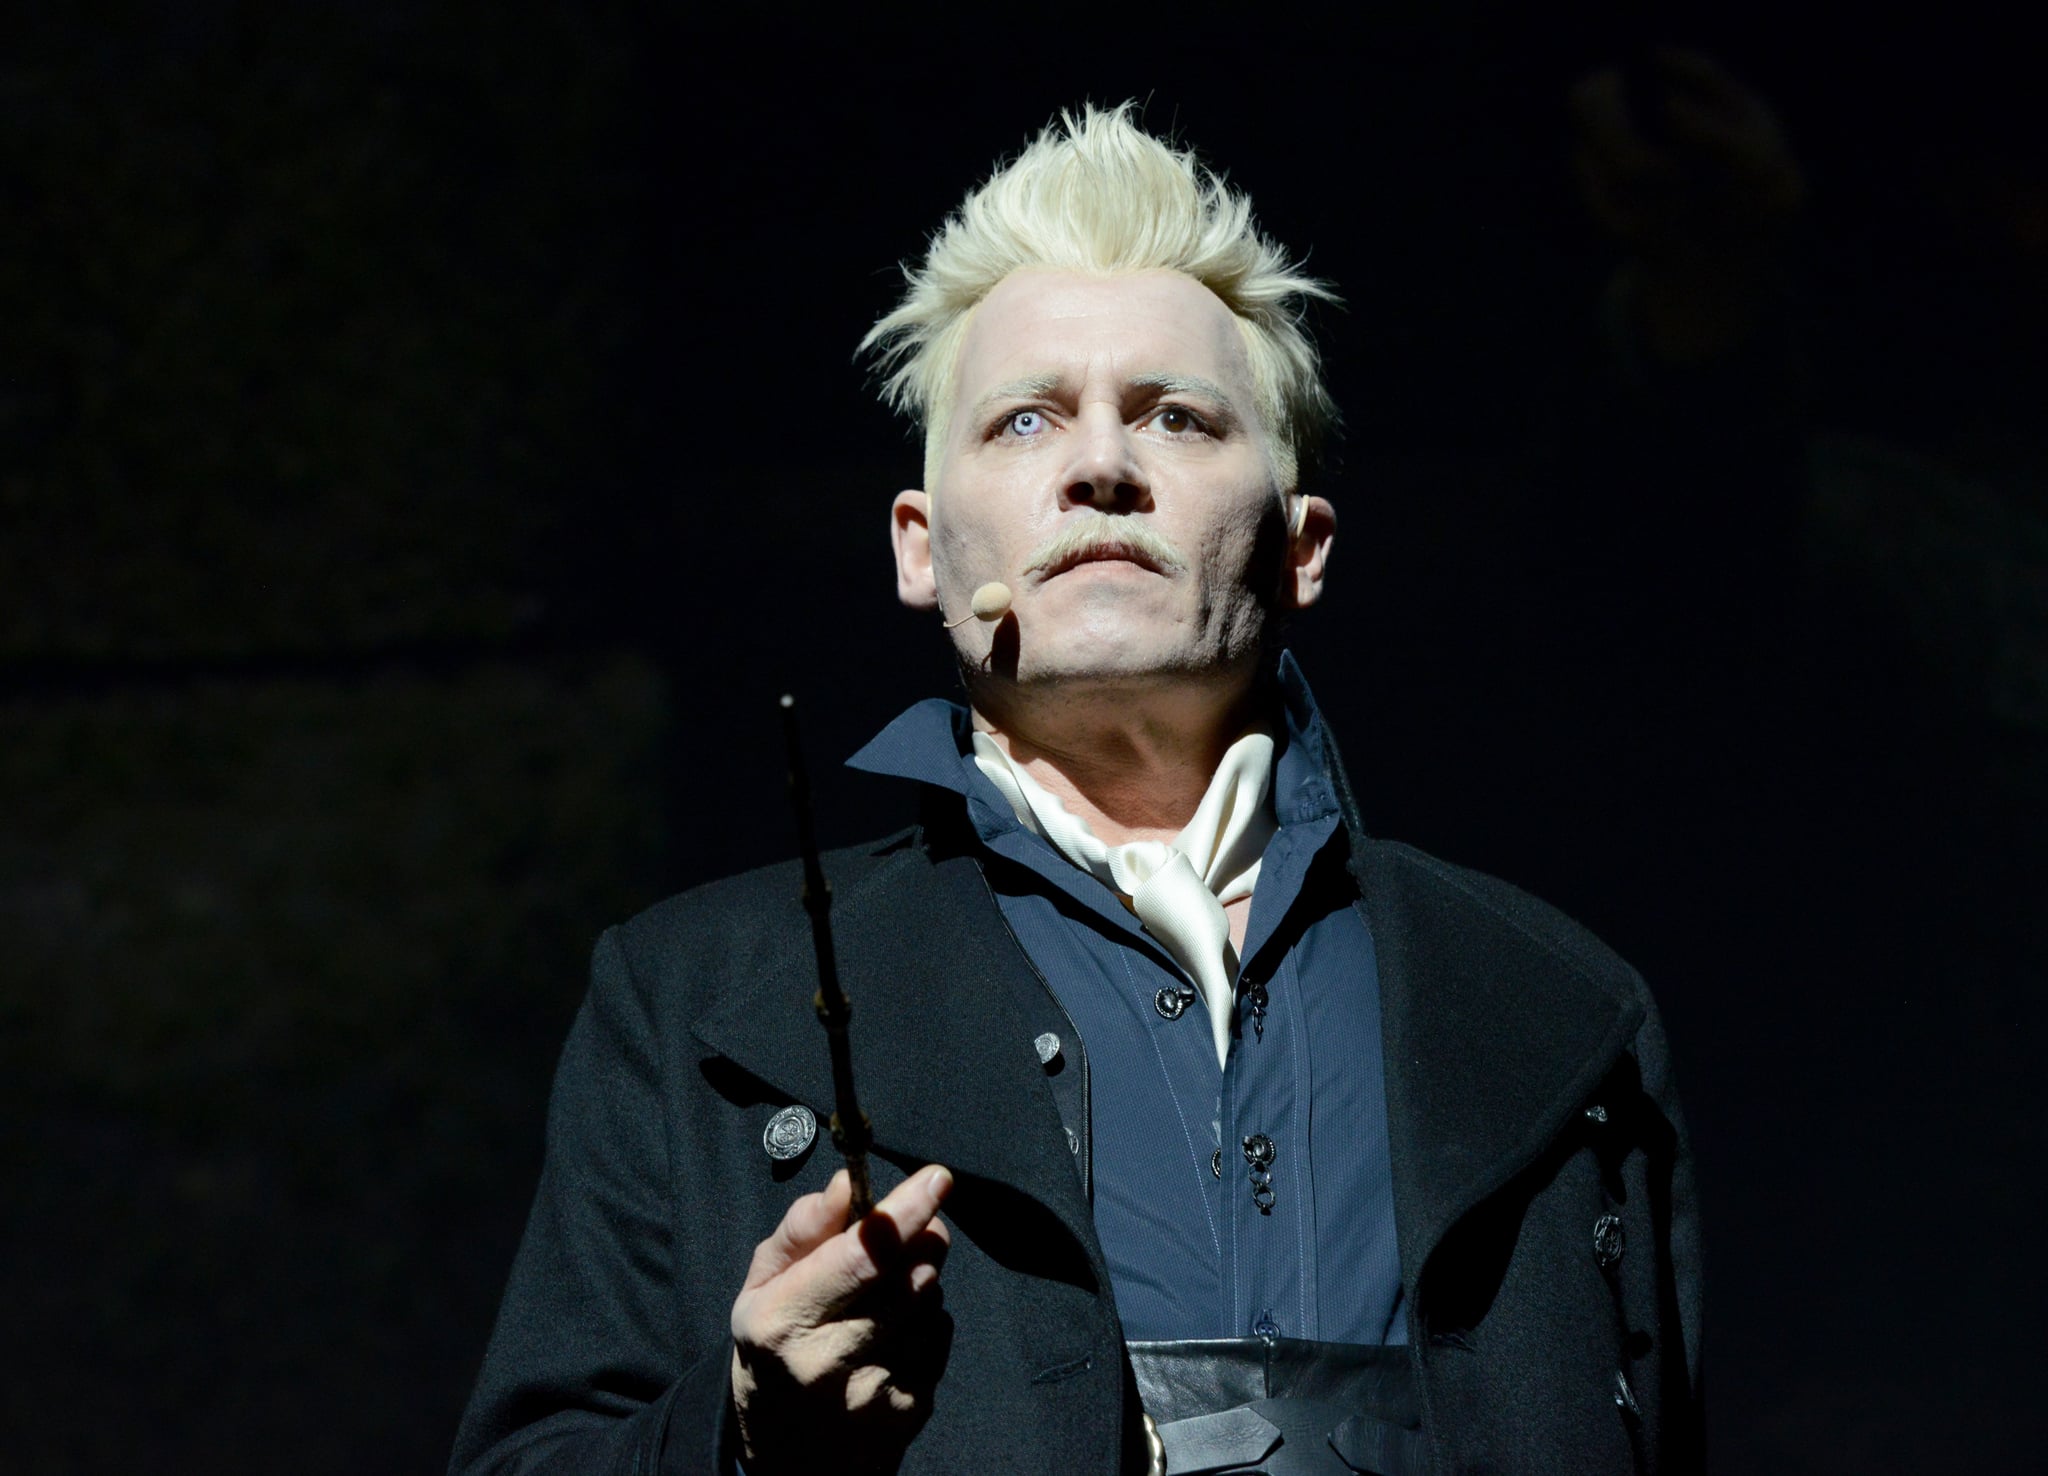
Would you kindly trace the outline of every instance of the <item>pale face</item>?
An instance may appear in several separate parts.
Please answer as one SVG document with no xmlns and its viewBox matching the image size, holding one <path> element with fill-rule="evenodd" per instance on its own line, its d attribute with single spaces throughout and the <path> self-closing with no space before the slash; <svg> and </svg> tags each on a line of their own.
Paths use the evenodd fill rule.
<svg viewBox="0 0 2048 1476">
<path fill-rule="evenodd" d="M 1138 678 L 1212 677 L 1251 669 L 1274 614 L 1315 600 L 1335 522 L 1327 504 L 1280 486 L 1272 438 L 1257 409 L 1245 347 L 1234 316 L 1210 290 L 1178 273 L 1155 271 L 1105 278 L 1033 269 L 1006 277 L 977 308 L 961 350 L 935 489 L 899 494 L 893 514 L 900 595 L 907 605 L 962 617 L 977 586 L 1000 579 L 1014 592 L 1016 681 L 1127 684 Z M 990 627 L 972 619 L 951 633 L 966 666 L 977 668 L 991 648 Z M 1093 522 L 1114 535 L 1109 542 L 1046 560 L 1062 535 Z"/>
</svg>

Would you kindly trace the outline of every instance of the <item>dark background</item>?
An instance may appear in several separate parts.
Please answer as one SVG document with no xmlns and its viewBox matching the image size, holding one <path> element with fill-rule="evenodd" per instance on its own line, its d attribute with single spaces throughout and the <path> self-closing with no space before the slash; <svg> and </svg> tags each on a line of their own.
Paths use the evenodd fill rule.
<svg viewBox="0 0 2048 1476">
<path fill-rule="evenodd" d="M 2048 453 L 2041 426 L 2048 269 L 2048 136 L 2020 32 L 1973 27 L 1951 6 L 1909 16 L 1520 11 L 1471 5 L 1387 6 L 1342 23 L 1267 9 L 1024 13 L 879 31 L 867 9 L 704 29 L 676 6 L 121 4 L 15 8 L 0 57 L 0 1281 L 10 1355 L 0 1405 L 8 1468 L 34 1472 L 439 1470 L 475 1369 L 537 1170 L 544 1091 L 596 931 L 678 888 L 789 852 L 772 698 L 802 694 L 829 842 L 895 828 L 902 797 L 831 766 L 911 700 L 952 687 L 938 633 L 895 606 L 883 535 L 889 494 L 919 479 L 917 444 L 873 401 L 851 351 L 946 208 L 1061 105 L 1135 97 L 1253 193 L 1267 227 L 1341 287 L 1347 307 L 1315 319 L 1349 430 L 1326 488 L 1343 517 L 1333 591 L 1295 640 L 1379 830 L 1514 880 L 1576 913 L 1642 966 L 1666 1005 L 1697 1148 L 1708 1239 L 1710 1413 L 1716 1471 L 2036 1470 L 2048 1431 L 2041 1252 L 2042 818 L 2048 807 Z M 1575 175 L 1574 82 L 1621 64 L 1646 230 L 1601 217 Z M 1673 120 L 1680 44 L 1776 119 L 1728 155 Z M 1740 331 L 1660 336 L 1638 309 L 1659 290 Z M 1804 185 L 1765 209 L 1737 156 Z"/>
</svg>

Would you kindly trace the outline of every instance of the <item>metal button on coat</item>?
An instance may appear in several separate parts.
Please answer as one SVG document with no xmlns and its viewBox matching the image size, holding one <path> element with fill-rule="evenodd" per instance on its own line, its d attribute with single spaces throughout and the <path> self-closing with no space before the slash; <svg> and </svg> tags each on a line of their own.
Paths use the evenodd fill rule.
<svg viewBox="0 0 2048 1476">
<path fill-rule="evenodd" d="M 1042 1065 L 1050 1065 L 1060 1052 L 1062 1043 L 1054 1032 L 1046 1032 L 1037 1036 L 1033 1042 L 1037 1057 Z"/>
<path fill-rule="evenodd" d="M 1621 1260 L 1626 1251 L 1626 1232 L 1621 1218 L 1611 1213 L 1600 1216 L 1593 1228 L 1593 1244 L 1596 1260 L 1602 1268 L 1610 1267 Z"/>
<path fill-rule="evenodd" d="M 1608 1120 L 1608 1113 L 1603 1105 L 1596 1103 L 1584 1108 L 1584 1116 L 1590 1121 L 1596 1124 L 1605 1124 Z"/>
<path fill-rule="evenodd" d="M 1276 1144 L 1267 1134 L 1255 1133 L 1245 1137 L 1242 1146 L 1247 1163 L 1255 1170 L 1267 1168 L 1273 1163 L 1276 1155 Z"/>
<path fill-rule="evenodd" d="M 810 1109 L 799 1104 L 784 1107 L 771 1116 L 763 1132 L 763 1146 L 770 1158 L 779 1161 L 789 1161 L 802 1156 L 811 1146 L 817 1134 L 816 1118 Z"/>
</svg>

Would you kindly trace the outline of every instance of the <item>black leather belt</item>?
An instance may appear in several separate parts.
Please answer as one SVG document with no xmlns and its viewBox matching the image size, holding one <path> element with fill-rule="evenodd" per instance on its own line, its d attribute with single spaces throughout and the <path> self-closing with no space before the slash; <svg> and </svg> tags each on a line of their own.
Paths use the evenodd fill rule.
<svg viewBox="0 0 2048 1476">
<path fill-rule="evenodd" d="M 1268 1476 L 1425 1476 L 1428 1454 L 1407 1347 L 1327 1343 L 1293 1339 L 1134 1341 L 1127 1346 L 1142 1404 L 1157 1428 L 1166 1476 L 1214 1476 L 1264 1473 Z"/>
</svg>

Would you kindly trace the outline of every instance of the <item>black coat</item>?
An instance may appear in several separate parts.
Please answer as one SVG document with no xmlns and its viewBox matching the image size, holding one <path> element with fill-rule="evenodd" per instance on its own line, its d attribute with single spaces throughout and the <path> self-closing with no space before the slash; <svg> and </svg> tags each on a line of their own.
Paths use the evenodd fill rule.
<svg viewBox="0 0 2048 1476">
<path fill-rule="evenodd" d="M 1397 845 L 1357 838 L 1351 862 L 1377 942 L 1397 1232 L 1424 1416 L 1438 1471 L 1686 1471 L 1699 1465 L 1699 1260 L 1690 1160 L 1657 1014 L 1639 977 L 1586 931 L 1512 888 Z M 826 1047 L 810 1005 L 816 976 L 796 868 L 784 865 L 711 884 L 661 904 L 604 936 L 555 1081 L 541 1185 L 451 1470 L 480 1472 L 714 1472 L 725 1431 L 731 1308 L 752 1252 L 796 1195 L 821 1188 L 838 1165 L 825 1134 L 805 1160 L 775 1164 L 761 1143 L 768 1116 L 792 1100 L 830 1114 Z M 1134 1430 L 1120 1326 L 1085 1191 L 1032 1037 L 1045 994 L 959 833 L 937 806 L 917 830 L 826 858 L 859 1087 L 875 1127 L 877 1195 L 924 1162 L 947 1163 L 958 1180 L 945 1212 L 955 1233 L 943 1280 L 956 1337 L 930 1420 L 905 1457 L 904 1472 L 1116 1472 Z M 1601 1265 L 1594 1225 L 1616 1215 L 1624 1253 Z"/>
</svg>

